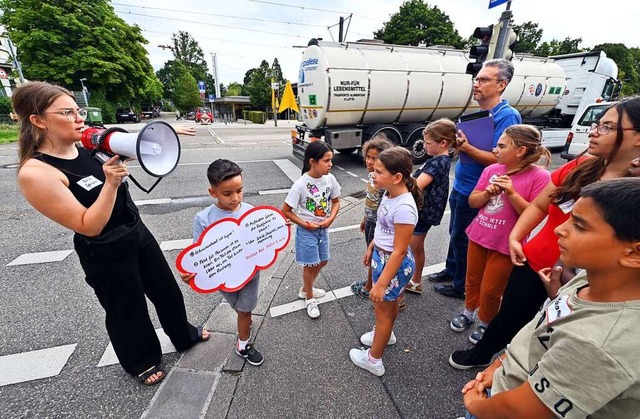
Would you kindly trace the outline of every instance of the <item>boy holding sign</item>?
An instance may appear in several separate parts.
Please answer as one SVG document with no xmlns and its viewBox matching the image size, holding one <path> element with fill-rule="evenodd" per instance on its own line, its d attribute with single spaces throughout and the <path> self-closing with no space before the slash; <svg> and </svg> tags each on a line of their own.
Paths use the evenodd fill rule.
<svg viewBox="0 0 640 419">
<path fill-rule="evenodd" d="M 208 189 L 210 195 L 217 200 L 214 204 L 196 214 L 194 221 L 193 239 L 195 243 L 206 228 L 217 221 L 226 218 L 238 219 L 254 207 L 248 203 L 243 202 L 243 188 L 242 169 L 234 162 L 224 159 L 216 159 L 208 168 L 207 175 L 210 185 Z M 252 310 L 257 306 L 259 277 L 259 270 L 244 287 L 234 292 L 219 291 L 237 314 L 238 339 L 235 349 L 236 354 L 246 359 L 251 365 L 258 366 L 262 364 L 264 360 L 262 354 L 249 343 L 252 318 Z M 181 274 L 182 280 L 187 283 L 195 278 L 195 274 Z"/>
</svg>

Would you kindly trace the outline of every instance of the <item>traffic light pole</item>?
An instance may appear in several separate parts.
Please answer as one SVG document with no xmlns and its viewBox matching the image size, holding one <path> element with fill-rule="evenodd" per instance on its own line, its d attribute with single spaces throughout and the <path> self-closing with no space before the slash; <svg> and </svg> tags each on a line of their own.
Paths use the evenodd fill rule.
<svg viewBox="0 0 640 419">
<path fill-rule="evenodd" d="M 506 10 L 502 14 L 500 20 L 500 30 L 496 44 L 494 54 L 492 58 L 503 58 L 504 56 L 506 43 L 509 31 L 509 24 L 512 16 L 512 12 L 510 9 L 511 1 L 509 1 L 506 6 Z"/>
</svg>

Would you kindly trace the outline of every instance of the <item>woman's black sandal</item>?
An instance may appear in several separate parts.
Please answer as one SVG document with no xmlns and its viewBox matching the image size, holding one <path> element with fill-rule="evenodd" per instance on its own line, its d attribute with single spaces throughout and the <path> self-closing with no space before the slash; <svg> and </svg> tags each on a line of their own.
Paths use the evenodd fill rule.
<svg viewBox="0 0 640 419">
<path fill-rule="evenodd" d="M 150 369 L 146 371 L 139 375 L 138 374 L 138 378 L 144 386 L 152 386 L 158 384 L 164 380 L 167 374 L 157 366 L 155 366 Z M 153 375 L 160 373 L 162 374 L 153 381 L 148 381 Z"/>
</svg>

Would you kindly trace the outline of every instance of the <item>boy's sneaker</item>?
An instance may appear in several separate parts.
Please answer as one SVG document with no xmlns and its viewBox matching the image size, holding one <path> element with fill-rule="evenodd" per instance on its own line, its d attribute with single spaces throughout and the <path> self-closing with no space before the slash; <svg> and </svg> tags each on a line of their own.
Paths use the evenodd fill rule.
<svg viewBox="0 0 640 419">
<path fill-rule="evenodd" d="M 385 368 L 382 360 L 376 364 L 371 363 L 369 360 L 368 350 L 363 348 L 357 349 L 354 348 L 349 351 L 350 358 L 355 365 L 366 370 L 379 377 L 385 374 Z"/>
<path fill-rule="evenodd" d="M 450 328 L 454 331 L 459 333 L 465 331 L 470 325 L 474 323 L 474 320 L 469 318 L 463 314 L 459 314 L 461 315 L 456 316 L 451 320 L 450 324 Z"/>
<path fill-rule="evenodd" d="M 423 290 L 422 285 L 422 283 L 414 283 L 411 279 L 410 282 L 406 285 L 405 290 L 408 292 L 416 294 L 422 294 Z"/>
<path fill-rule="evenodd" d="M 305 300 L 306 304 L 307 313 L 310 318 L 315 319 L 319 317 L 320 316 L 320 312 L 318 307 L 318 303 L 316 299 L 312 298 L 313 299 L 309 299 Z"/>
<path fill-rule="evenodd" d="M 324 290 L 317 288 L 312 288 L 313 298 L 316 299 L 322 298 L 326 293 Z M 300 299 L 306 299 L 306 292 L 303 291 L 303 288 L 301 288 L 298 295 Z"/>
<path fill-rule="evenodd" d="M 355 282 L 351 284 L 351 289 L 353 293 L 361 298 L 369 300 L 369 292 L 364 289 L 364 288 L 366 284 L 366 280 L 361 280 L 359 281 L 355 281 Z"/>
<path fill-rule="evenodd" d="M 246 359 L 248 363 L 255 366 L 259 366 L 263 363 L 264 359 L 262 355 L 258 350 L 254 348 L 252 344 L 247 344 L 244 350 L 239 351 L 236 344 L 235 349 L 235 353 L 239 356 Z"/>
<path fill-rule="evenodd" d="M 481 340 L 486 330 L 486 326 L 479 326 L 475 329 L 477 330 L 470 335 L 469 335 L 468 339 L 471 343 L 475 345 L 476 344 Z"/>
<path fill-rule="evenodd" d="M 360 337 L 360 341 L 363 345 L 368 346 L 372 346 L 375 332 L 375 328 L 374 330 L 364 334 Z M 397 340 L 394 333 L 393 334 L 393 330 L 387 343 L 387 347 L 388 346 L 396 344 Z"/>
<path fill-rule="evenodd" d="M 453 367 L 460 370 L 467 370 L 476 367 L 481 367 L 483 368 L 489 366 L 491 363 L 491 357 L 487 358 L 483 358 L 477 354 L 475 348 L 472 348 L 468 350 L 456 351 L 450 356 L 449 360 L 449 364 Z"/>
</svg>

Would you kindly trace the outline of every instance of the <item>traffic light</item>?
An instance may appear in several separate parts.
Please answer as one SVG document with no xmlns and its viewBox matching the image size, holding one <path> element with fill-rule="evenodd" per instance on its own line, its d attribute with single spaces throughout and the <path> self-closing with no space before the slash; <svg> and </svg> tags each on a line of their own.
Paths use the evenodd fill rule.
<svg viewBox="0 0 640 419">
<path fill-rule="evenodd" d="M 505 40 L 505 47 L 503 57 L 508 60 L 511 60 L 514 54 L 515 54 L 515 50 L 517 42 L 517 36 L 516 32 L 511 28 L 513 27 L 508 27 L 507 34 Z"/>
<path fill-rule="evenodd" d="M 477 59 L 475 63 L 470 62 L 467 66 L 466 73 L 469 74 L 474 75 L 478 73 L 482 67 L 482 63 L 487 59 L 491 59 L 495 48 L 495 45 L 499 31 L 499 25 L 491 25 L 487 27 L 478 27 L 474 30 L 473 37 L 479 39 L 480 43 L 471 47 L 468 57 Z"/>
</svg>

